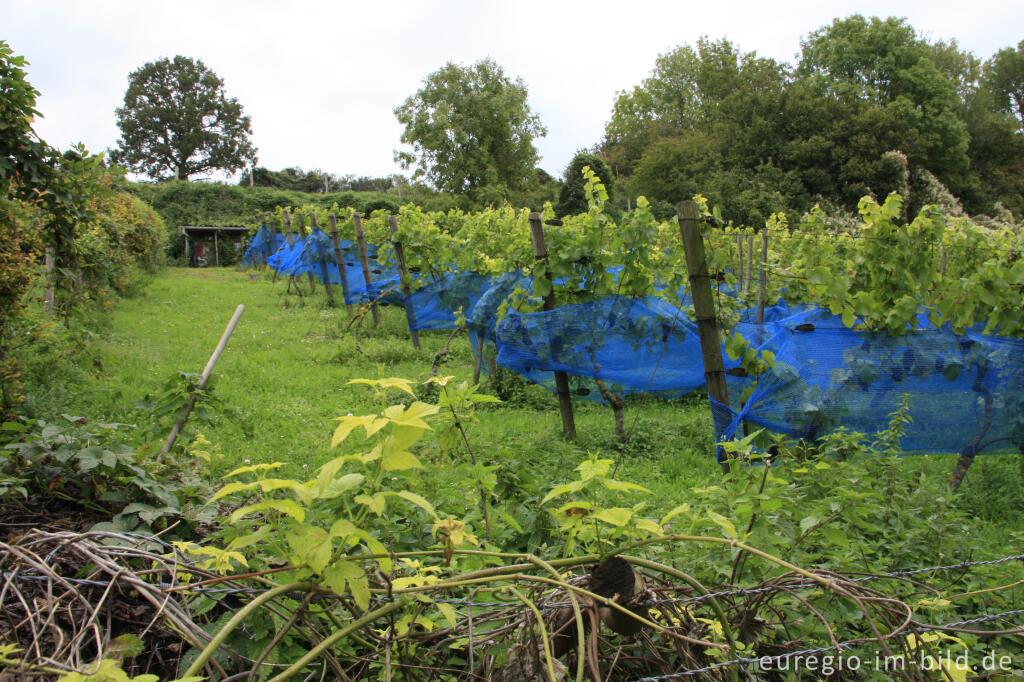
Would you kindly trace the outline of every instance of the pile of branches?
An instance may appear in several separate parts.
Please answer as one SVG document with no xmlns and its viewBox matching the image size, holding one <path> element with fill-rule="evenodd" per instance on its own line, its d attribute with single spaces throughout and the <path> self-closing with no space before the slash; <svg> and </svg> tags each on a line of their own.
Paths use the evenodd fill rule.
<svg viewBox="0 0 1024 682">
<path fill-rule="evenodd" d="M 1015 612 L 959 623 L 932 626 L 917 615 L 910 604 L 938 594 L 908 574 L 852 575 L 794 567 L 756 586 L 712 592 L 685 572 L 638 557 L 586 557 L 545 562 L 535 557 L 401 590 L 378 571 L 368 610 L 311 582 L 276 585 L 264 574 L 220 576 L 200 568 L 159 539 L 125 534 L 32 531 L 0 544 L 0 679 L 56 679 L 64 671 L 89 672 L 103 659 L 116 659 L 129 675 L 149 673 L 164 679 L 201 674 L 212 680 L 360 679 L 537 681 L 588 680 L 732 680 L 775 679 L 757 667 L 767 656 L 776 666 L 793 657 L 870 650 L 890 659 L 915 655 L 917 647 L 930 647 L 920 633 L 1024 634 L 1024 628 L 980 629 L 980 623 L 1011 622 Z M 251 620 L 259 609 L 271 613 L 274 629 L 260 640 L 251 632 Z M 913 681 L 934 674 L 909 667 L 892 675 Z M 298 654 L 284 657 L 280 650 L 286 640 L 299 641 Z M 843 623 L 831 623 L 825 613 L 847 613 Z M 805 634 L 814 630 L 825 635 L 810 640 Z M 1020 561 L 1020 556 L 989 563 Z"/>
</svg>

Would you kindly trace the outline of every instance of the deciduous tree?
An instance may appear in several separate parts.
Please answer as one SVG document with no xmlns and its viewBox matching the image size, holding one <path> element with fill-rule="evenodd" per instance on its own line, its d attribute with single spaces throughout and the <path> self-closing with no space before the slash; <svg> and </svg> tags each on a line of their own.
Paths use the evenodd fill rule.
<svg viewBox="0 0 1024 682">
<path fill-rule="evenodd" d="M 467 68 L 450 62 L 425 78 L 422 87 L 393 111 L 404 128 L 400 141 L 413 147 L 411 151 L 396 152 L 396 159 L 405 168 L 416 167 L 413 178 L 424 177 L 439 190 L 467 194 L 476 201 L 499 199 L 534 182 L 538 155 L 532 141 L 546 134 L 546 129 L 527 104 L 527 88 L 521 79 L 510 79 L 495 61 L 484 59 Z"/>
<path fill-rule="evenodd" d="M 233 172 L 255 163 L 256 151 L 250 140 L 251 132 L 250 120 L 237 100 L 226 96 L 223 81 L 200 61 L 178 55 L 147 63 L 129 75 L 129 86 L 125 94 L 124 105 L 116 110 L 121 139 L 112 155 L 114 161 L 155 179 L 188 179 L 192 176 L 218 170 Z"/>
</svg>

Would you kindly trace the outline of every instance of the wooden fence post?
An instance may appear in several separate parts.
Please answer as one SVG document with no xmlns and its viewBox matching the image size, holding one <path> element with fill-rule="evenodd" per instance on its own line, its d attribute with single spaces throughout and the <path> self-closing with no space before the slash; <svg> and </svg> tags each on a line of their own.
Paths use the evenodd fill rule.
<svg viewBox="0 0 1024 682">
<path fill-rule="evenodd" d="M 412 341 L 415 348 L 420 350 L 420 344 L 418 332 L 415 328 L 416 324 L 415 312 L 411 303 L 411 287 L 402 242 L 397 238 L 398 228 L 398 217 L 392 214 L 389 218 L 389 227 L 397 264 L 399 271 L 406 315 Z"/>
<path fill-rule="evenodd" d="M 339 275 L 342 288 L 343 296 L 347 312 L 352 315 L 352 307 L 350 301 L 350 295 L 344 256 L 340 243 L 337 225 L 337 220 L 335 215 L 332 211 L 329 216 L 331 235 L 334 248 L 335 259 L 339 270 Z"/>
<path fill-rule="evenodd" d="M 334 307 L 334 299 L 330 283 L 326 259 L 318 244 L 316 251 L 320 268 L 321 276 L 327 295 L 330 305 Z M 319 228 L 317 218 L 315 212 L 311 212 L 310 216 L 312 233 L 311 238 L 315 235 L 315 233 Z"/>
<path fill-rule="evenodd" d="M 369 298 L 372 285 L 372 281 L 367 252 L 367 248 L 361 222 L 361 214 L 356 211 L 353 215 L 354 226 L 357 242 L 367 295 Z M 373 299 L 371 306 L 374 327 L 379 326 L 379 313 L 377 303 Z"/>
<path fill-rule="evenodd" d="M 766 301 L 766 285 L 768 261 L 768 234 L 767 225 L 761 229 L 761 261 L 759 275 L 759 292 L 757 316 L 756 320 L 757 324 L 764 324 L 764 313 Z"/>
<path fill-rule="evenodd" d="M 691 294 L 693 299 L 709 397 L 724 405 L 728 405 L 728 394 L 713 295 L 708 271 L 704 246 L 699 224 L 699 212 L 696 204 L 691 200 L 680 202 L 677 207 L 678 220 L 686 258 Z M 731 463 L 727 460 L 721 462 L 723 473 L 729 473 Z"/>
<path fill-rule="evenodd" d="M 744 291 L 748 292 L 752 285 L 752 277 L 754 245 L 754 235 L 752 234 L 747 236 L 747 266 Z"/>
<path fill-rule="evenodd" d="M 563 435 L 570 440 L 574 440 L 576 436 L 573 411 L 567 373 L 555 370 L 554 375 L 563 427 Z M 540 213 L 532 212 L 529 215 L 529 222 L 536 261 L 546 261 L 548 254 Z M 553 284 L 548 273 L 548 279 L 551 284 L 548 294 L 544 297 L 543 310 L 548 311 L 554 310 L 555 304 L 553 289 Z M 484 352 L 481 346 L 479 353 Z"/>
</svg>

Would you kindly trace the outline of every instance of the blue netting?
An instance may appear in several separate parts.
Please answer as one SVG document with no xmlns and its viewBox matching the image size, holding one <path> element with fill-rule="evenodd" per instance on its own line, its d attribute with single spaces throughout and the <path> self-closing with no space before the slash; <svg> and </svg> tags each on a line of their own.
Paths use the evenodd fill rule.
<svg viewBox="0 0 1024 682">
<path fill-rule="evenodd" d="M 733 410 L 733 419 L 719 436 L 730 437 L 737 431 L 742 420 L 799 438 L 812 440 L 842 427 L 868 435 L 884 429 L 906 395 L 912 420 L 901 445 L 906 452 L 975 452 L 1024 445 L 1024 340 L 982 334 L 976 329 L 959 336 L 948 329 L 928 329 L 894 337 L 886 333 L 850 330 L 843 326 L 840 319 L 826 311 L 813 308 L 766 326 L 781 330 L 775 337 L 776 367 L 766 375 L 741 411 Z"/>
<path fill-rule="evenodd" d="M 744 422 L 811 441 L 841 428 L 868 434 L 884 430 L 906 395 L 912 419 L 901 447 L 908 452 L 981 452 L 1024 445 L 1024 340 L 982 334 L 979 328 L 958 336 L 947 329 L 928 328 L 927 315 L 919 315 L 919 330 L 900 337 L 848 329 L 825 309 L 792 307 L 782 301 L 766 309 L 763 324 L 755 323 L 756 310 L 742 310 L 736 330 L 755 347 L 775 353 L 776 363 L 741 407 L 738 400 L 754 379 L 728 375 L 730 405 L 712 404 L 716 433 L 720 439 L 733 436 Z M 439 279 L 401 300 L 396 267 L 371 260 L 372 285 L 367 287 L 352 243 L 343 244 L 350 303 L 374 299 L 388 289 L 394 293 L 383 301 L 411 307 L 414 329 L 453 329 L 458 309 L 463 310 L 476 353 L 481 340 L 497 347 L 497 363 L 553 391 L 553 371 L 567 372 L 573 394 L 601 402 L 597 381 L 617 395 L 646 392 L 674 398 L 705 386 L 702 354 L 695 324 L 683 312 L 692 301 L 686 291 L 678 292 L 679 307 L 657 297 L 637 299 L 611 296 L 589 303 L 563 306 L 549 312 L 522 314 L 511 311 L 496 325 L 499 309 L 517 287 L 531 292 L 532 281 L 518 272 L 491 278 L 472 273 L 459 273 Z M 286 275 L 306 273 L 341 284 L 331 242 L 320 230 L 274 252 L 266 262 Z M 261 229 L 248 251 L 257 253 L 257 240 L 266 238 Z M 738 366 L 723 353 L 727 371 Z"/>
<path fill-rule="evenodd" d="M 274 233 L 265 226 L 261 227 L 253 237 L 242 259 L 242 267 L 247 267 L 266 264 L 268 260 L 283 244 L 284 238 Z"/>
</svg>

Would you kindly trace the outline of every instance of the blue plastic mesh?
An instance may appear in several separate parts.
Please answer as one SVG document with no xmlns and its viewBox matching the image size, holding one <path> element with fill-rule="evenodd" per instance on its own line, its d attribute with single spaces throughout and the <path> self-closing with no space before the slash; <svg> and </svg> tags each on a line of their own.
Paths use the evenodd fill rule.
<svg viewBox="0 0 1024 682">
<path fill-rule="evenodd" d="M 738 400 L 753 379 L 728 375 L 730 405 L 712 405 L 717 437 L 733 437 L 744 422 L 811 441 L 841 428 L 868 434 L 884 430 L 906 395 L 912 419 L 901 447 L 907 452 L 980 452 L 1024 446 L 1024 340 L 982 334 L 979 328 L 958 336 L 947 329 L 928 329 L 925 315 L 918 320 L 922 330 L 899 336 L 846 329 L 837 317 L 822 309 L 793 307 L 782 301 L 765 309 L 765 323 L 755 324 L 755 310 L 742 311 L 736 330 L 756 348 L 773 352 L 777 360 L 742 407 Z M 518 272 L 491 279 L 472 273 L 459 273 L 439 279 L 402 300 L 395 266 L 371 261 L 373 284 L 367 287 L 353 246 L 343 243 L 350 302 L 372 300 L 388 289 L 393 293 L 383 302 L 411 306 L 415 329 L 454 329 L 459 308 L 466 317 L 477 353 L 480 339 L 497 347 L 497 363 L 553 391 L 553 371 L 567 372 L 573 394 L 602 402 L 597 382 L 618 395 L 647 392 L 673 398 L 706 386 L 697 328 L 682 311 L 691 301 L 685 290 L 678 293 L 680 308 L 660 298 L 632 299 L 613 295 L 590 303 L 563 306 L 549 312 L 521 314 L 511 311 L 497 324 L 498 310 L 517 286 L 529 292 L 532 281 Z M 321 231 L 279 249 L 266 262 L 286 275 L 310 272 L 321 280 L 325 269 L 332 284 L 341 283 L 331 243 Z M 723 354 L 727 371 L 738 365 Z M 248 251 L 254 252 L 261 230 Z"/>
<path fill-rule="evenodd" d="M 272 232 L 266 226 L 262 226 L 253 237 L 242 258 L 242 267 L 248 267 L 266 264 L 268 259 L 278 250 L 283 243 L 283 237 Z"/>
</svg>

